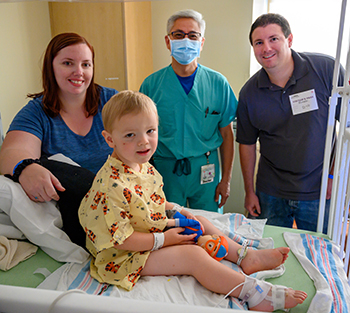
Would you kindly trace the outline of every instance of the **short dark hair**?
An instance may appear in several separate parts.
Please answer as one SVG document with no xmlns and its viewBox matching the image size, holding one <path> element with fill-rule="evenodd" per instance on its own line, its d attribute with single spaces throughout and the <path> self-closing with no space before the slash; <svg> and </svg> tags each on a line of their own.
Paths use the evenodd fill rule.
<svg viewBox="0 0 350 313">
<path fill-rule="evenodd" d="M 282 15 L 273 13 L 268 13 L 262 15 L 258 17 L 252 25 L 250 31 L 249 35 L 249 39 L 252 46 L 252 34 L 255 29 L 259 27 L 265 27 L 270 24 L 276 24 L 280 26 L 285 37 L 286 38 L 291 34 L 291 30 L 290 26 L 288 22 Z"/>
</svg>

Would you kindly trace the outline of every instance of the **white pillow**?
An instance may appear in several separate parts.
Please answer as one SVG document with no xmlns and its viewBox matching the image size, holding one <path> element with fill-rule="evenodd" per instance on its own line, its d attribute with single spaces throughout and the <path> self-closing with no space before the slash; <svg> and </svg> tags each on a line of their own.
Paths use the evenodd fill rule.
<svg viewBox="0 0 350 313">
<path fill-rule="evenodd" d="M 71 242 L 68 236 L 60 229 L 62 226 L 62 220 L 61 215 L 56 206 L 56 201 L 41 203 L 37 203 L 30 200 L 22 188 L 20 184 L 16 183 L 0 174 L 0 214 L 0 224 L 0 236 L 3 229 L 7 234 L 12 231 L 17 237 L 21 237 L 21 231 L 27 239 L 41 248 L 45 252 L 53 258 L 61 262 L 75 262 L 82 263 L 88 258 L 89 254 L 81 247 Z M 3 215 L 6 214 L 8 218 Z"/>
</svg>

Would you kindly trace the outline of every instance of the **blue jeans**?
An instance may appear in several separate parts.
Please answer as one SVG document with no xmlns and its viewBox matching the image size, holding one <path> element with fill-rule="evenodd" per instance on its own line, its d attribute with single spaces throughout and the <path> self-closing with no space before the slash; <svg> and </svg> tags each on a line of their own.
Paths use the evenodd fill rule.
<svg viewBox="0 0 350 313">
<path fill-rule="evenodd" d="M 292 200 L 271 196 L 257 190 L 256 193 L 259 199 L 261 214 L 257 218 L 261 219 L 266 218 L 268 225 L 272 225 L 292 228 L 294 220 L 295 220 L 298 229 L 313 231 L 317 231 L 317 225 L 319 206 L 319 200 L 302 201 Z M 330 200 L 326 201 L 323 233 L 327 233 Z M 249 216 L 251 218 L 255 218 L 250 216 Z"/>
</svg>

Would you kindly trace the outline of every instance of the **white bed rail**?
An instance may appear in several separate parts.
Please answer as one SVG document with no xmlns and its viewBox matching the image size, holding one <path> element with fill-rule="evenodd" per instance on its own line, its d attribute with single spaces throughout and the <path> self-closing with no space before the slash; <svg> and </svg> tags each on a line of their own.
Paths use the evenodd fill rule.
<svg viewBox="0 0 350 313">
<path fill-rule="evenodd" d="M 60 291 L 33 289 L 35 288 L 16 287 L 0 285 L 0 312 L 5 313 L 63 313 L 69 312 L 80 313 L 97 313 L 101 312 L 106 313 L 143 313 L 147 312 L 158 313 L 226 313 L 224 312 L 237 313 L 242 312 L 241 310 L 205 307 L 203 306 L 185 305 L 137 300 L 112 297 L 97 296 L 71 292 L 65 293 Z M 56 298 L 59 301 L 55 302 Z"/>
<path fill-rule="evenodd" d="M 348 282 L 350 285 L 349 266 L 350 240 L 348 240 L 350 192 L 350 173 L 349 169 L 350 165 L 350 124 L 349 111 L 350 89 L 349 83 L 350 73 L 350 49 L 348 50 L 345 71 L 344 82 L 343 86 L 338 86 L 339 75 L 341 66 L 340 63 L 340 58 L 344 28 L 347 1 L 343 0 L 341 10 L 337 49 L 333 79 L 333 88 L 329 103 L 329 114 L 327 128 L 321 192 L 317 231 L 322 232 L 323 227 L 328 178 L 330 168 L 333 145 L 333 139 L 335 127 L 335 117 L 336 107 L 340 97 L 341 101 L 341 108 L 339 126 L 339 130 L 337 136 L 333 177 L 333 184 L 330 207 L 328 229 L 327 234 L 335 243 L 339 245 L 344 253 L 344 269 L 347 274 Z"/>
<path fill-rule="evenodd" d="M 350 194 L 350 128 L 345 128 L 342 138 L 342 148 L 339 155 L 339 164 L 337 170 L 334 171 L 334 177 L 337 177 L 337 186 L 334 193 L 332 191 L 332 197 L 334 197 L 331 202 L 331 212 L 334 212 L 333 216 L 334 218 L 332 226 L 327 229 L 331 232 L 331 239 L 340 246 L 342 252 L 344 250 L 344 269 L 347 274 L 349 284 L 350 284 L 349 261 L 350 250 L 349 229 L 349 216 Z M 349 99 L 345 102 L 349 104 Z"/>
</svg>

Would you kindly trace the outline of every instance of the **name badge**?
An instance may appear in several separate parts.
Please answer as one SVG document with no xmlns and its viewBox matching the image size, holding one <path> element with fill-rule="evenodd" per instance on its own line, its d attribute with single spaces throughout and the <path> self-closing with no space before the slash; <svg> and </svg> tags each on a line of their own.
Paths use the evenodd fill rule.
<svg viewBox="0 0 350 313">
<path fill-rule="evenodd" d="M 302 92 L 292 95 L 289 96 L 292 110 L 294 116 L 295 115 L 300 114 L 312 111 L 318 109 L 318 105 L 315 90 L 313 89 L 308 91 Z"/>
<path fill-rule="evenodd" d="M 215 164 L 206 164 L 208 165 L 201 166 L 201 184 L 203 184 L 210 183 L 214 181 L 215 173 Z"/>
</svg>

